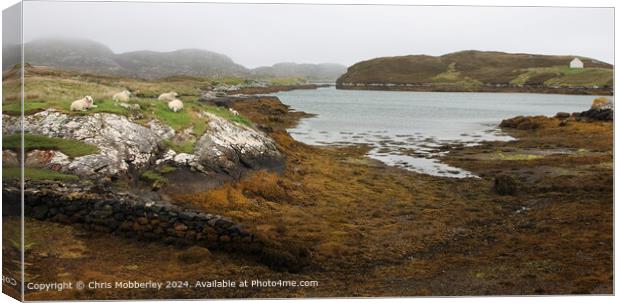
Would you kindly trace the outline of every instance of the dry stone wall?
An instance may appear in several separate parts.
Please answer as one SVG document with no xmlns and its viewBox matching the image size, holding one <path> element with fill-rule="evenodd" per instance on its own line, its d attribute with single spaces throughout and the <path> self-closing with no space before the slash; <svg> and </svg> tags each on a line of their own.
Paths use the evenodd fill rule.
<svg viewBox="0 0 620 303">
<path fill-rule="evenodd" d="M 244 230 L 242 225 L 236 224 L 230 219 L 211 214 L 183 208 L 178 206 L 163 202 L 145 201 L 130 194 L 99 195 L 89 191 L 85 192 L 76 187 L 59 184 L 51 185 L 47 183 L 43 187 L 29 182 L 24 193 L 24 212 L 25 216 L 41 220 L 48 220 L 68 224 L 78 224 L 92 230 L 116 234 L 148 240 L 157 240 L 172 244 L 201 244 L 210 248 L 251 244 L 256 243 L 254 235 Z M 19 201 L 19 188 L 4 183 L 3 200 L 8 201 Z M 12 211 L 5 207 L 5 211 Z M 13 208 L 19 210 L 18 206 Z"/>
</svg>

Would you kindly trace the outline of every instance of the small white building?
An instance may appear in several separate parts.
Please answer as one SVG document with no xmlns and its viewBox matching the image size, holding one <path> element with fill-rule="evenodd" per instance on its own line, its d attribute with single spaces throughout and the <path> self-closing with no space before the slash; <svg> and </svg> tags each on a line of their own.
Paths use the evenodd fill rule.
<svg viewBox="0 0 620 303">
<path fill-rule="evenodd" d="M 584 68 L 583 62 L 578 58 L 574 58 L 570 63 L 570 68 Z"/>
</svg>

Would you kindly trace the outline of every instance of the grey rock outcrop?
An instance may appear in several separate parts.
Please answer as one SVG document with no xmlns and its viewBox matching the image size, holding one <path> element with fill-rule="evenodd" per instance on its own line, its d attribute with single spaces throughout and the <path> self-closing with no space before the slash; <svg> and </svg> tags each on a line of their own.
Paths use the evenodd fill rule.
<svg viewBox="0 0 620 303">
<path fill-rule="evenodd" d="M 173 163 L 178 166 L 187 166 L 197 171 L 223 173 L 237 177 L 245 171 L 253 169 L 262 169 L 281 170 L 283 166 L 283 159 L 272 139 L 261 132 L 246 126 L 234 123 L 210 113 L 205 112 L 201 113 L 208 119 L 208 129 L 197 141 L 193 153 L 178 153 L 172 150 L 167 151 L 155 162 L 158 164 L 166 162 Z"/>
<path fill-rule="evenodd" d="M 105 113 L 97 113 L 89 115 L 69 115 L 52 110 L 48 110 L 24 117 L 24 131 L 28 133 L 66 139 L 78 140 L 95 146 L 99 149 L 98 153 L 74 158 L 60 168 L 61 171 L 71 173 L 85 177 L 110 176 L 121 174 L 127 171 L 131 165 L 140 168 L 146 166 L 153 158 L 159 147 L 159 143 L 167 138 L 174 131 L 166 130 L 164 126 L 152 122 L 150 129 L 130 121 L 127 117 Z M 3 127 L 14 125 L 13 120 L 18 117 L 3 115 Z M 5 132 L 11 133 L 17 130 L 8 128 L 3 128 Z"/>
<path fill-rule="evenodd" d="M 71 159 L 66 155 L 59 151 L 51 150 L 40 150 L 36 149 L 38 150 L 33 150 L 27 153 L 25 159 L 25 166 L 30 167 L 45 168 L 58 171 L 58 170 L 62 170 L 63 167 L 68 167 L 71 163 Z"/>
<path fill-rule="evenodd" d="M 574 116 L 578 119 L 590 120 L 597 121 L 613 121 L 614 115 L 613 109 L 605 108 L 600 109 L 598 108 L 594 108 L 578 113 L 574 113 Z"/>
<path fill-rule="evenodd" d="M 204 166 L 214 170 L 222 170 L 231 174 L 240 167 L 252 169 L 274 168 L 277 169 L 282 165 L 282 156 L 277 150 L 274 142 L 263 133 L 246 126 L 231 123 L 224 119 L 209 113 L 203 113 L 208 117 L 208 121 L 209 128 L 196 144 L 194 153 L 198 157 L 198 161 Z"/>
<path fill-rule="evenodd" d="M 175 130 L 153 119 L 145 126 L 136 123 L 124 116 L 106 113 L 96 113 L 88 115 L 69 115 L 53 110 L 48 110 L 24 117 L 24 131 L 28 133 L 66 139 L 78 140 L 98 147 L 98 153 L 78 157 L 70 158 L 58 151 L 40 150 L 29 151 L 26 155 L 26 165 L 52 169 L 88 178 L 109 177 L 125 174 L 131 169 L 143 169 L 153 164 L 169 163 L 178 166 L 184 166 L 206 173 L 225 173 L 235 177 L 249 169 L 272 169 L 279 170 L 283 165 L 283 160 L 273 141 L 263 133 L 250 127 L 232 122 L 210 113 L 202 113 L 208 121 L 208 130 L 197 140 L 193 153 L 177 153 L 172 150 L 164 150 L 164 141 L 172 139 L 176 134 Z M 7 134 L 16 133 L 20 129 L 15 127 L 18 117 L 3 115 L 3 132 Z"/>
</svg>

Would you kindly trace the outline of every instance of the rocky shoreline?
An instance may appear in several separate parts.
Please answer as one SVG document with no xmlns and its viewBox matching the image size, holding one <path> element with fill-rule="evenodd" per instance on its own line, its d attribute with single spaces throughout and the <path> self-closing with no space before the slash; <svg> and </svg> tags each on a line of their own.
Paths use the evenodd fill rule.
<svg viewBox="0 0 620 303">
<path fill-rule="evenodd" d="M 530 93 L 553 94 L 595 95 L 604 95 L 613 96 L 613 89 L 609 88 L 573 87 L 558 87 L 536 86 L 498 86 L 494 85 L 476 86 L 442 85 L 429 84 L 427 85 L 368 85 L 360 84 L 344 85 L 339 82 L 336 86 L 337 89 L 356 90 L 371 90 L 394 91 L 436 92 L 486 92 L 509 93 Z"/>
<path fill-rule="evenodd" d="M 331 179 L 326 194 L 331 198 L 335 189 L 341 194 L 367 192 L 367 187 L 357 188 L 344 180 L 363 183 L 375 188 L 380 184 L 378 203 L 385 206 L 386 193 L 399 190 L 401 182 L 389 184 L 392 173 L 408 180 L 419 194 L 411 203 L 432 210 L 431 221 L 447 219 L 443 228 L 433 229 L 421 212 L 413 211 L 416 223 L 406 222 L 415 226 L 411 240 L 423 234 L 432 237 L 446 235 L 442 240 L 419 239 L 420 243 L 411 255 L 416 261 L 412 269 L 406 269 L 410 262 L 392 260 L 397 266 L 392 271 L 379 261 L 371 261 L 370 269 L 353 262 L 349 271 L 334 271 L 354 280 L 356 285 L 366 285 L 371 281 L 388 280 L 383 282 L 390 291 L 384 292 L 370 286 L 364 294 L 375 295 L 387 294 L 480 295 L 485 293 L 508 294 L 586 293 L 609 293 L 611 286 L 609 278 L 612 242 L 611 238 L 613 173 L 610 164 L 613 158 L 612 131 L 613 109 L 592 109 L 572 114 L 560 113 L 555 117 L 519 117 L 503 121 L 499 126 L 518 140 L 506 142 L 484 142 L 476 147 L 446 146 L 445 163 L 476 173 L 480 178 L 455 180 L 412 173 L 367 159 L 365 147 L 310 147 L 291 139 L 286 130 L 304 117 L 284 113 L 289 108 L 274 100 L 268 105 L 242 101 L 233 103 L 234 108 L 249 115 L 251 111 L 269 128 L 279 147 L 288 156 L 289 168 L 283 179 L 310 181 L 335 172 L 341 182 Z M 354 278 L 346 274 L 356 275 L 364 271 L 380 272 L 379 276 Z M 578 239 L 568 244 L 560 234 L 573 234 Z M 402 214 L 382 219 L 399 224 Z M 393 245 L 408 236 L 393 238 L 382 233 Z M 412 275 L 404 280 L 385 278 L 388 272 L 400 277 Z M 312 167 L 321 165 L 311 159 L 334 166 L 316 170 Z M 277 111 L 281 119 L 273 120 L 263 117 Z M 403 287 L 415 282 L 417 291 L 405 291 Z M 427 196 L 422 193 L 437 187 L 441 191 Z M 472 275 L 477 277 L 478 288 L 471 289 Z M 551 282 L 559 273 L 563 287 Z M 333 200 L 327 204 L 340 203 L 346 205 L 347 198 Z M 545 262 L 541 267 L 523 266 L 532 262 Z M 504 268 L 498 277 L 495 264 L 501 264 Z M 461 197 L 455 198 L 445 191 L 446 187 Z M 364 230 L 363 235 L 372 239 L 371 232 Z M 575 257 L 574 250 L 588 258 Z M 373 255 L 372 260 L 381 260 L 381 255 Z M 365 211 L 356 207 L 357 216 Z M 351 172 L 342 165 L 355 167 Z M 588 276 L 589 282 L 582 281 L 582 276 Z M 455 277 L 462 281 L 454 284 Z M 445 235 L 444 230 L 454 231 Z"/>
<path fill-rule="evenodd" d="M 252 95 L 267 94 L 285 91 L 297 90 L 301 89 L 305 90 L 306 89 L 315 89 L 332 86 L 333 85 L 327 84 L 299 84 L 297 85 L 273 85 L 262 87 L 245 87 L 235 91 L 229 93 L 232 94 L 241 94 Z"/>
</svg>

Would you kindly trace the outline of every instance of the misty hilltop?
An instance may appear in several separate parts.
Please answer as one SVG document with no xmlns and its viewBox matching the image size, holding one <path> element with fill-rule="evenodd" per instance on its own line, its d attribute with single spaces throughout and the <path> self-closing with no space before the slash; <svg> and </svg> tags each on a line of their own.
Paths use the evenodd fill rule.
<svg viewBox="0 0 620 303">
<path fill-rule="evenodd" d="M 202 77 L 239 77 L 256 78 L 279 77 L 298 77 L 316 81 L 335 81 L 338 77 L 346 72 L 346 66 L 328 63 L 318 64 L 279 63 L 268 67 L 261 67 L 250 69 L 236 63 L 228 56 L 211 51 L 196 49 L 184 49 L 167 52 L 150 51 L 146 50 L 121 53 L 117 54 L 105 45 L 94 41 L 83 39 L 39 39 L 24 44 L 24 61 L 29 64 L 47 66 L 62 69 L 96 74 L 124 76 L 148 79 L 154 79 L 180 75 Z"/>
</svg>

